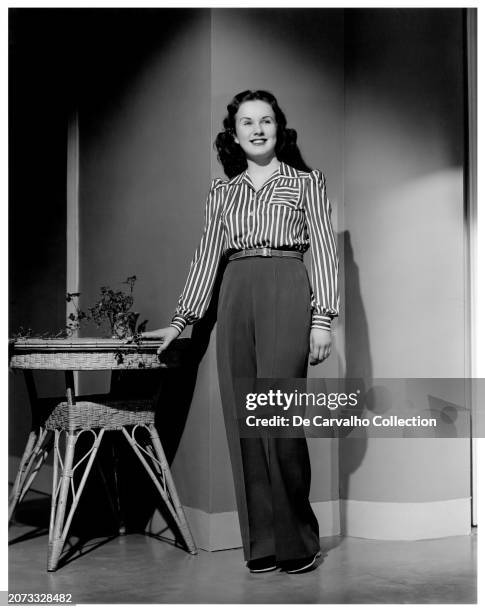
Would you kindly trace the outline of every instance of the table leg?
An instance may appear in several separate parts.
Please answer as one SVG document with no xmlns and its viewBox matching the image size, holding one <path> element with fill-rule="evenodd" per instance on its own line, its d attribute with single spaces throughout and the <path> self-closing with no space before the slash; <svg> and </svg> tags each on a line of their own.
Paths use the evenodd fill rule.
<svg viewBox="0 0 485 612">
<path fill-rule="evenodd" d="M 98 450 L 105 430 L 101 428 L 98 434 L 91 430 L 80 430 L 76 432 L 68 431 L 64 460 L 62 463 L 59 445 L 60 432 L 56 431 L 55 441 L 54 458 L 53 494 L 52 499 L 49 541 L 48 571 L 55 571 L 57 567 L 73 517 Z M 78 437 L 82 432 L 90 432 L 94 437 L 94 441 L 90 450 L 74 465 L 75 448 Z M 88 457 L 77 491 L 74 485 L 73 478 L 74 472 Z M 68 515 L 65 519 L 69 494 L 70 490 L 72 499 Z M 60 478 L 58 479 L 59 463 L 62 469 Z"/>
<path fill-rule="evenodd" d="M 33 452 L 39 438 L 39 434 L 35 431 L 31 431 L 28 438 L 20 463 L 14 484 L 9 499 L 9 522 L 11 519 L 16 507 L 20 500 L 21 493 L 27 476 L 28 470 L 33 454 Z"/>
<path fill-rule="evenodd" d="M 52 448 L 53 441 L 49 431 L 47 431 L 44 427 L 40 427 L 37 441 L 31 455 L 31 458 L 26 470 L 20 492 L 20 495 L 17 503 L 20 503 L 27 492 L 30 488 L 35 478 L 50 452 Z"/>
<path fill-rule="evenodd" d="M 155 457 L 150 453 L 146 453 L 152 461 L 152 466 L 147 462 L 140 449 L 141 448 L 135 438 L 136 425 L 133 429 L 131 437 L 124 426 L 122 429 L 124 435 L 137 456 L 151 478 L 170 512 L 186 544 L 188 551 L 192 554 L 197 554 L 197 550 L 181 504 L 173 481 L 157 431 L 153 425 L 143 425 L 149 431 L 156 455 Z"/>
<path fill-rule="evenodd" d="M 173 480 L 158 433 L 154 425 L 152 423 L 148 428 L 150 433 L 150 437 L 163 473 L 166 480 L 168 489 L 176 512 L 179 519 L 179 527 L 183 537 L 191 554 L 196 554 L 197 550 L 188 523 Z"/>
<path fill-rule="evenodd" d="M 27 441 L 19 466 L 14 484 L 9 499 L 9 521 L 11 520 L 16 508 L 26 494 L 45 460 L 50 452 L 52 441 L 47 439 L 48 433 L 43 426 L 43 415 L 39 415 L 39 405 L 38 398 L 32 372 L 27 369 L 24 373 L 31 408 L 32 420 L 32 428 Z"/>
<path fill-rule="evenodd" d="M 53 487 L 49 536 L 49 547 L 47 567 L 48 571 L 56 571 L 71 522 L 103 436 L 104 428 L 97 435 L 93 430 L 89 430 L 94 436 L 94 442 L 91 449 L 74 465 L 75 448 L 78 437 L 84 430 L 74 431 L 70 429 L 66 432 L 67 438 L 64 461 L 62 461 L 59 445 L 60 433 L 57 429 L 55 433 L 54 454 Z M 74 409 L 76 403 L 75 394 L 74 376 L 72 371 L 66 371 L 65 375 L 67 404 Z M 74 485 L 73 476 L 75 470 L 88 456 L 89 458 L 85 468 L 77 492 Z M 65 520 L 69 494 L 70 490 L 72 499 L 68 515 Z M 61 475 L 58 479 L 59 464 L 61 468 Z"/>
<path fill-rule="evenodd" d="M 53 525 L 53 532 L 49 537 L 48 571 L 56 571 L 58 562 L 65 540 L 63 536 L 63 526 L 67 503 L 69 490 L 73 474 L 72 471 L 75 447 L 77 436 L 72 432 L 68 432 L 66 449 L 60 482 L 61 483 L 53 482 L 53 492 L 51 514 L 54 518 L 51 522 Z M 56 436 L 55 445 L 55 461 L 58 461 L 60 456 L 59 444 L 59 436 Z M 60 485 L 59 495 L 54 495 Z"/>
<path fill-rule="evenodd" d="M 49 529 L 49 538 L 48 543 L 50 551 L 53 541 L 54 527 L 56 515 L 56 502 L 59 490 L 58 491 L 59 481 L 58 474 L 59 466 L 62 462 L 60 456 L 59 446 L 60 430 L 56 429 L 54 432 L 54 443 L 53 466 L 53 473 L 52 490 L 51 505 Z"/>
<path fill-rule="evenodd" d="M 65 372 L 66 396 L 67 402 L 71 405 L 75 405 L 76 401 L 75 400 L 75 389 L 74 376 L 74 372 L 70 370 L 66 371 Z"/>
</svg>

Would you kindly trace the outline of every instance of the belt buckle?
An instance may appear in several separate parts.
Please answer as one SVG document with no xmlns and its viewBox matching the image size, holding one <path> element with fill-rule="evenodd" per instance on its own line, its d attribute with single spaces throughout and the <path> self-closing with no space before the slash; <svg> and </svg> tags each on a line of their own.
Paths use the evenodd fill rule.
<svg viewBox="0 0 485 612">
<path fill-rule="evenodd" d="M 261 250 L 261 255 L 264 257 L 271 257 L 271 248 L 265 247 L 264 246 Z"/>
</svg>

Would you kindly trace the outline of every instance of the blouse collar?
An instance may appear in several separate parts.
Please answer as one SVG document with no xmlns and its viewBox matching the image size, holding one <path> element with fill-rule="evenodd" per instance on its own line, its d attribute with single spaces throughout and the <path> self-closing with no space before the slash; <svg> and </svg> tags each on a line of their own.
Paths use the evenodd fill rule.
<svg viewBox="0 0 485 612">
<path fill-rule="evenodd" d="M 265 185 L 282 176 L 293 178 L 299 178 L 298 172 L 296 169 L 282 161 L 280 161 L 278 167 L 267 179 L 264 184 Z M 251 186 L 253 186 L 252 182 L 250 178 L 247 169 L 229 180 L 227 184 L 230 185 L 236 185 L 242 182 L 247 182 Z"/>
</svg>

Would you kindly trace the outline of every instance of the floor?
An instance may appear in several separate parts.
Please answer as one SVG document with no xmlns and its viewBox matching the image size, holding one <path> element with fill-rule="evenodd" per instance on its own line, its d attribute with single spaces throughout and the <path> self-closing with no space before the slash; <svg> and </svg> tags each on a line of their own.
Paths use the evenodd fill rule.
<svg viewBox="0 0 485 612">
<path fill-rule="evenodd" d="M 135 533 L 109 538 L 102 536 L 91 538 L 85 547 L 55 572 L 46 572 L 47 533 L 44 521 L 28 521 L 19 513 L 9 532 L 9 593 L 72 593 L 72 603 L 335 603 L 339 604 L 358 603 L 476 603 L 476 535 L 417 541 L 379 541 L 345 537 L 321 538 L 322 560 L 317 570 L 303 575 L 290 575 L 280 572 L 252 575 L 245 569 L 241 548 L 210 553 L 202 550 L 194 557 L 170 543 L 153 537 Z"/>
</svg>

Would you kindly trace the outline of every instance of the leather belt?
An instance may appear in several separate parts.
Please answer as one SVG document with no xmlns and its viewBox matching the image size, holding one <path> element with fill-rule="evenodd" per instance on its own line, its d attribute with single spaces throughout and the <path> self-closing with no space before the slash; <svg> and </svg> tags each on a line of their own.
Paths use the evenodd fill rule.
<svg viewBox="0 0 485 612">
<path fill-rule="evenodd" d="M 288 257 L 297 258 L 303 261 L 303 253 L 299 251 L 293 250 L 281 250 L 269 248 L 260 248 L 244 249 L 234 253 L 228 257 L 229 261 L 237 259 L 256 256 L 263 257 Z"/>
</svg>

